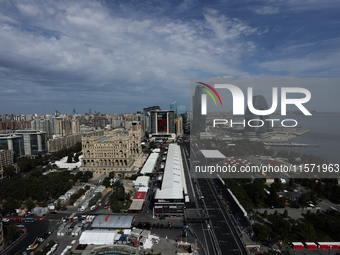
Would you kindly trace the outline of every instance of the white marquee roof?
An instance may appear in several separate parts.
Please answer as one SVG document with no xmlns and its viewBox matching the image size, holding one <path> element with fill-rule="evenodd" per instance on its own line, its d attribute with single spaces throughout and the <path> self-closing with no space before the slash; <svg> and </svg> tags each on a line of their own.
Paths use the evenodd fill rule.
<svg viewBox="0 0 340 255">
<path fill-rule="evenodd" d="M 205 158 L 226 158 L 220 151 L 216 150 L 201 150 L 201 151 Z"/>
<path fill-rule="evenodd" d="M 144 201 L 133 201 L 130 206 L 129 210 L 141 210 L 143 206 Z"/>
<path fill-rule="evenodd" d="M 115 235 L 116 237 L 117 233 L 116 231 L 102 230 L 85 230 L 81 235 L 79 241 L 80 244 L 85 244 L 104 245 L 113 245 L 114 243 Z"/>
<path fill-rule="evenodd" d="M 156 192 L 155 199 L 184 199 L 183 192 L 187 195 L 187 189 L 185 180 L 185 176 L 183 170 L 182 158 L 181 153 L 180 146 L 174 144 L 170 144 L 168 150 L 168 154 L 164 172 L 164 174 L 161 191 L 159 188 Z"/>
<path fill-rule="evenodd" d="M 159 153 L 151 153 L 149 157 L 145 163 L 140 173 L 142 174 L 151 173 L 153 172 L 155 165 L 159 155 Z"/>
</svg>

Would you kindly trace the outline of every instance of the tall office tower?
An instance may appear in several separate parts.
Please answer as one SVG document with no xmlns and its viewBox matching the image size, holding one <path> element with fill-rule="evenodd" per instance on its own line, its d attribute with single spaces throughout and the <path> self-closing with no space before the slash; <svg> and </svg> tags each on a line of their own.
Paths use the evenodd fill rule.
<svg viewBox="0 0 340 255">
<path fill-rule="evenodd" d="M 13 165 L 13 152 L 10 150 L 0 150 L 0 178 L 2 179 L 4 176 L 4 171 L 3 171 L 6 166 Z"/>
<path fill-rule="evenodd" d="M 8 150 L 12 151 L 12 155 L 14 160 L 14 162 L 18 161 L 21 156 L 25 155 L 24 146 L 24 141 L 22 136 L 12 133 L 6 134 L 8 133 L 0 133 L 0 150 Z"/>
<path fill-rule="evenodd" d="M 53 130 L 52 123 L 49 119 L 45 118 L 47 119 L 35 119 L 31 121 L 31 130 L 38 130 L 46 132 L 47 138 L 52 137 L 53 133 Z"/>
<path fill-rule="evenodd" d="M 68 117 L 62 118 L 64 117 L 58 117 L 56 120 L 56 134 L 60 136 L 65 136 L 72 135 L 71 119 Z"/>
<path fill-rule="evenodd" d="M 175 134 L 175 116 L 174 111 L 151 111 L 150 116 L 151 114 L 151 134 L 155 135 L 156 134 Z"/>
<path fill-rule="evenodd" d="M 195 93 L 193 97 L 192 103 L 193 107 L 193 120 L 191 124 L 191 131 L 193 134 L 206 131 L 206 116 L 201 114 L 202 102 L 202 94 L 205 94 L 205 92 L 199 88 L 204 88 L 203 86 L 197 85 L 195 89 Z"/>
<path fill-rule="evenodd" d="M 182 105 L 177 105 L 177 116 L 181 116 L 183 120 L 183 126 L 185 127 L 187 123 L 187 113 L 186 106 Z"/>
<path fill-rule="evenodd" d="M 161 111 L 161 108 L 158 106 L 150 106 L 152 107 L 143 108 L 143 111 L 141 112 L 144 116 L 144 131 L 145 135 L 147 135 L 151 134 L 151 111 Z"/>
<path fill-rule="evenodd" d="M 178 103 L 179 102 L 175 101 L 171 103 L 170 105 L 170 109 L 172 112 L 173 110 L 176 118 L 177 115 L 177 109 Z"/>
<path fill-rule="evenodd" d="M 248 121 L 253 119 L 258 119 L 258 123 L 252 123 L 252 127 L 247 124 L 245 127 L 244 131 L 244 135 L 249 136 L 263 136 L 270 128 L 269 123 L 270 122 L 265 120 L 270 119 L 270 115 L 265 115 L 259 116 L 252 113 L 249 109 L 249 105 L 248 104 L 245 114 L 245 123 L 248 123 Z M 252 103 L 253 101 L 253 107 L 256 109 L 268 110 L 269 108 L 266 99 L 261 95 L 254 95 L 253 98 Z M 260 122 L 264 123 L 261 127 Z M 256 126 L 259 125 L 259 127 L 253 127 Z"/>
<path fill-rule="evenodd" d="M 175 120 L 175 124 L 176 134 L 178 136 L 182 136 L 183 134 L 183 120 L 182 116 L 177 116 Z"/>
<path fill-rule="evenodd" d="M 72 122 L 71 123 L 72 135 L 80 134 L 80 124 L 79 119 L 74 119 L 70 121 Z"/>
</svg>

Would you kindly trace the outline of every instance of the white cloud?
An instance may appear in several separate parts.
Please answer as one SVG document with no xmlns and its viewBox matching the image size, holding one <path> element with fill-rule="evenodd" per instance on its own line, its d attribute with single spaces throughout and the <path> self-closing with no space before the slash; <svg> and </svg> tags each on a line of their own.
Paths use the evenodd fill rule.
<svg viewBox="0 0 340 255">
<path fill-rule="evenodd" d="M 71 2 L 66 0 L 37 2 L 29 0 L 18 1 L 14 0 L 0 6 L 0 86 L 17 90 L 17 98 L 21 97 L 30 100 L 38 99 L 51 101 L 51 95 L 67 100 L 77 100 L 81 97 L 83 101 L 102 100 L 114 101 L 116 105 L 128 105 L 149 102 L 156 100 L 154 104 L 163 103 L 164 96 L 181 101 L 188 100 L 189 96 L 187 87 L 190 77 L 234 76 L 249 76 L 245 65 L 251 66 L 254 60 L 247 61 L 253 56 L 259 56 L 258 48 L 266 48 L 258 43 L 264 38 L 271 44 L 268 31 L 273 31 L 272 26 L 256 27 L 254 22 L 246 17 L 216 8 L 202 8 L 197 1 L 184 1 L 179 6 L 151 1 L 144 3 L 123 3 L 118 5 L 114 2 L 106 3 L 99 1 L 81 1 Z M 338 62 L 334 59 L 330 60 L 328 54 L 319 62 L 320 55 L 308 56 L 285 56 L 284 50 L 290 54 L 302 49 L 306 43 L 299 46 L 295 43 L 283 46 L 278 45 L 280 61 L 274 55 L 269 62 L 265 57 L 256 65 L 266 71 L 278 72 L 281 67 L 283 71 L 296 73 L 292 66 L 299 68 L 304 64 L 306 73 L 319 67 L 325 67 Z M 266 2 L 264 6 L 250 9 L 261 14 L 272 14 L 285 11 L 293 4 L 288 1 Z M 190 18 L 181 13 L 190 8 Z M 170 14 L 165 13 L 173 7 L 179 7 Z M 133 98 L 133 101 L 127 103 L 125 98 Z M 4 99 L 0 94 L 0 101 L 5 103 Z M 296 64 L 290 65 L 293 60 Z"/>
<path fill-rule="evenodd" d="M 266 6 L 262 7 L 254 8 L 254 12 L 261 15 L 267 15 L 276 14 L 280 12 L 278 7 L 270 6 Z"/>
<path fill-rule="evenodd" d="M 239 38 L 242 36 L 247 36 L 253 34 L 257 32 L 258 28 L 253 28 L 245 22 L 235 18 L 229 18 L 224 15 L 220 15 L 216 10 L 208 9 L 204 16 L 207 23 L 207 28 L 212 29 L 217 37 L 222 40 L 235 39 Z"/>
<path fill-rule="evenodd" d="M 34 16 L 27 25 L 34 28 L 34 32 L 23 24 L 9 31 L 3 31 L 0 36 L 3 46 L 1 52 L 7 52 L 7 59 L 16 62 L 28 62 L 32 72 L 25 77 L 29 76 L 39 84 L 42 80 L 47 81 L 52 73 L 60 73 L 59 81 L 70 82 L 67 78 L 63 78 L 63 72 L 75 79 L 82 77 L 79 88 L 88 87 L 96 87 L 100 84 L 108 84 L 118 80 L 125 83 L 127 91 L 133 91 L 134 82 L 151 83 L 175 79 L 182 82 L 174 86 L 181 86 L 188 79 L 186 71 L 192 68 L 192 75 L 198 75 L 200 71 L 209 73 L 238 75 L 243 72 L 235 70 L 234 64 L 240 62 L 240 57 L 247 52 L 254 50 L 255 44 L 243 37 L 256 33 L 257 28 L 253 28 L 241 20 L 228 18 L 211 10 L 205 14 L 206 21 L 188 21 L 150 18 L 142 19 L 137 19 L 133 17 L 117 17 L 113 14 L 108 12 L 105 7 L 96 2 L 79 2 L 71 7 L 68 3 L 62 2 L 54 8 L 54 12 L 45 6 L 26 4 L 18 4 L 20 12 L 27 16 Z M 13 72 L 21 72 L 18 67 L 12 66 Z M 226 60 L 231 61 L 233 65 L 227 65 Z M 63 86 L 55 82 L 53 86 Z M 45 12 L 54 13 L 51 17 Z M 137 72 L 143 75 L 132 75 Z"/>
</svg>

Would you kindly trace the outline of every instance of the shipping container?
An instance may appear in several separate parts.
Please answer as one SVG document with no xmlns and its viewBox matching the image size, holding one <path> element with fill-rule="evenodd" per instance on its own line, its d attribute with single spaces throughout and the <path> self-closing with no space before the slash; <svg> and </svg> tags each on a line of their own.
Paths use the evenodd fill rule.
<svg viewBox="0 0 340 255">
<path fill-rule="evenodd" d="M 300 242 L 292 242 L 293 248 L 294 249 L 304 249 L 304 244 Z"/>
<path fill-rule="evenodd" d="M 306 249 L 317 249 L 318 247 L 316 243 L 312 242 L 306 242 L 305 245 Z"/>
</svg>

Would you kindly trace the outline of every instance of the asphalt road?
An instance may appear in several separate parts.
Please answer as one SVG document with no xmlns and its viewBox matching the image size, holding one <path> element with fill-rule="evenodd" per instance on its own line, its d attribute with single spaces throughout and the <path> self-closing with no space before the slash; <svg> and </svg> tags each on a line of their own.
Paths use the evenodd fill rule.
<svg viewBox="0 0 340 255">
<path fill-rule="evenodd" d="M 248 254 L 244 247 L 241 241 L 238 233 L 235 229 L 224 209 L 221 205 L 213 186 L 208 179 L 204 179 L 200 178 L 198 181 L 202 194 L 204 197 L 205 208 L 207 209 L 207 213 L 210 217 L 211 223 L 216 237 L 218 241 L 218 244 L 221 250 L 222 254 L 238 254 L 243 255 Z"/>
<path fill-rule="evenodd" d="M 10 224 L 15 224 L 13 225 L 21 224 L 25 225 L 27 229 L 28 233 L 17 243 L 7 251 L 4 255 L 10 255 L 14 254 L 17 255 L 21 254 L 25 251 L 27 247 L 33 243 L 37 237 L 40 237 L 44 235 L 49 229 L 51 224 L 49 220 L 45 219 L 41 221 L 37 221 L 30 223 L 19 223 L 15 221 L 10 221 Z"/>
<path fill-rule="evenodd" d="M 246 255 L 247 252 L 240 239 L 239 234 L 232 223 L 226 211 L 224 206 L 219 198 L 213 183 L 209 178 L 195 178 L 195 174 L 191 174 L 195 194 L 196 192 L 196 198 L 199 198 L 201 194 L 204 198 L 199 201 L 198 208 L 204 215 L 209 217 L 211 226 L 210 227 L 203 223 L 199 224 L 191 224 L 197 234 L 200 228 L 202 232 L 198 237 L 206 244 L 207 254 L 216 254 L 219 252 L 222 254 L 235 254 Z M 194 161 L 198 160 L 203 161 L 202 155 L 198 152 L 195 146 L 190 147 L 190 143 L 182 143 L 191 154 L 191 161 Z"/>
</svg>

